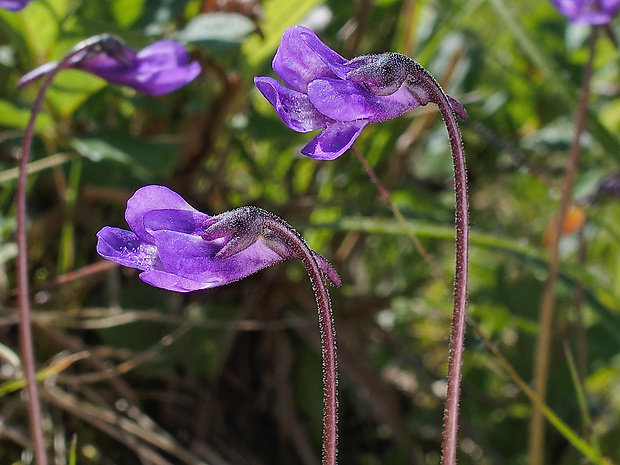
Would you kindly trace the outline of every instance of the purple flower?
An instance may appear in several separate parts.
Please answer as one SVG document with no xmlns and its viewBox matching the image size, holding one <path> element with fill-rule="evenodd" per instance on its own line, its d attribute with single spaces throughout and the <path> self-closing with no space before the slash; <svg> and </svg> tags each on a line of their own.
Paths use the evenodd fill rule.
<svg viewBox="0 0 620 465">
<path fill-rule="evenodd" d="M 302 26 L 294 26 L 285 30 L 272 64 L 274 71 L 288 87 L 269 77 L 257 77 L 253 80 L 260 91 L 274 107 L 280 117 L 288 127 L 298 132 L 306 132 L 321 129 L 320 133 L 316 136 L 302 149 L 302 153 L 316 159 L 331 160 L 340 156 L 350 147 L 367 124 L 389 120 L 432 100 L 427 92 L 419 84 L 414 75 L 422 67 L 404 55 L 392 53 L 359 57 L 352 60 L 347 60 L 321 42 L 314 32 Z M 449 99 L 454 111 L 462 117 L 466 115 L 464 108 L 454 99 Z"/>
<path fill-rule="evenodd" d="M 210 288 L 236 281 L 295 255 L 291 248 L 278 236 L 273 235 L 268 225 L 268 221 L 276 221 L 289 227 L 284 221 L 261 209 L 254 207 L 244 207 L 211 217 L 194 209 L 181 196 L 163 186 L 151 185 L 140 189 L 128 200 L 125 217 L 131 231 L 105 226 L 98 234 L 97 251 L 102 257 L 128 267 L 143 270 L 139 277 L 150 285 L 173 291 L 184 292 Z M 324 257 L 314 252 L 315 258 L 326 278 L 336 285 L 340 285 L 338 274 Z"/>
<path fill-rule="evenodd" d="M 551 0 L 552 4 L 557 10 L 568 18 L 569 22 L 576 24 L 580 24 L 601 25 L 609 23 L 616 14 L 620 8 L 620 0 Z"/>
<path fill-rule="evenodd" d="M 0 8 L 3 8 L 8 10 L 17 11 L 21 10 L 27 6 L 27 4 L 32 0 L 0 0 Z"/>
<path fill-rule="evenodd" d="M 69 59 L 67 67 L 79 69 L 100 77 L 114 84 L 124 85 L 153 96 L 166 94 L 178 89 L 195 79 L 201 73 L 201 66 L 197 61 L 189 62 L 189 55 L 186 49 L 179 43 L 168 40 L 157 41 L 137 52 L 123 43 L 116 37 L 109 35 L 102 35 L 88 39 L 77 46 L 76 50 L 81 50 Z M 48 63 L 39 67 L 22 77 L 18 83 L 19 88 L 43 76 L 58 67 L 58 63 Z"/>
</svg>

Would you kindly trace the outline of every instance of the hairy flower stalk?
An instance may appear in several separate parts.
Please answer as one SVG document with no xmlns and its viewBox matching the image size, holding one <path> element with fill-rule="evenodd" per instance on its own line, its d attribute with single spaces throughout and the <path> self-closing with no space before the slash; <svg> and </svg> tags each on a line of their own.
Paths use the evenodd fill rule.
<svg viewBox="0 0 620 465">
<path fill-rule="evenodd" d="M 321 42 L 314 32 L 301 26 L 293 26 L 285 31 L 273 61 L 273 69 L 288 87 L 269 77 L 257 77 L 254 82 L 288 127 L 298 132 L 321 130 L 302 150 L 302 154 L 321 160 L 332 160 L 340 156 L 350 147 L 366 125 L 394 118 L 418 106 L 434 103 L 438 106 L 448 132 L 453 160 L 454 172 L 456 223 L 456 256 L 453 311 L 448 366 L 447 388 L 442 451 L 442 465 L 455 465 L 456 459 L 461 372 L 466 320 L 469 238 L 467 180 L 464 151 L 457 117 L 466 118 L 466 111 L 458 101 L 446 95 L 433 77 L 419 64 L 405 55 L 390 52 L 377 55 L 367 55 L 347 60 Z"/>
<path fill-rule="evenodd" d="M 16 188 L 16 215 L 17 219 L 16 236 L 18 251 L 16 266 L 18 298 L 20 345 L 28 403 L 29 421 L 36 465 L 47 465 L 48 462 L 42 425 L 41 405 L 36 380 L 36 372 L 31 323 L 27 257 L 28 250 L 27 235 L 27 217 L 26 194 L 27 168 L 34 132 L 36 118 L 42 107 L 45 95 L 55 76 L 61 69 L 92 66 L 103 63 L 98 69 L 110 72 L 111 82 L 128 85 L 155 95 L 169 92 L 186 84 L 197 76 L 201 67 L 196 63 L 187 66 L 187 55 L 183 56 L 177 47 L 173 52 L 168 45 L 164 54 L 168 59 L 152 60 L 153 56 L 145 58 L 141 58 L 114 36 L 103 34 L 84 40 L 71 49 L 60 62 L 43 65 L 25 76 L 18 82 L 18 86 L 23 86 L 39 78 L 44 78 L 33 103 L 29 121 L 24 134 L 18 168 L 18 176 Z M 146 63 L 149 72 L 140 72 Z M 172 59 L 175 52 L 180 60 Z M 13 2 L 25 5 L 28 2 Z M 177 66 L 170 66 L 175 61 Z"/>
<path fill-rule="evenodd" d="M 69 63 L 72 58 L 77 55 L 98 46 L 95 41 L 82 44 L 71 51 L 58 65 L 46 75 L 34 101 L 28 125 L 26 129 L 22 143 L 16 191 L 16 213 L 17 219 L 16 236 L 18 251 L 16 267 L 17 273 L 18 306 L 20 318 L 20 324 L 19 328 L 22 357 L 22 363 L 28 397 L 28 406 L 30 430 L 33 444 L 33 451 L 36 465 L 48 465 L 47 456 L 41 418 L 41 406 L 36 379 L 36 372 L 31 323 L 27 257 L 28 248 L 27 241 L 27 224 L 26 193 L 27 167 L 34 131 L 35 121 L 43 103 L 45 94 L 57 72 Z"/>
<path fill-rule="evenodd" d="M 382 96 L 403 84 L 421 104 L 432 102 L 437 104 L 448 132 L 453 159 L 454 171 L 456 227 L 456 258 L 454 288 L 454 299 L 448 365 L 447 387 L 442 450 L 442 465 L 456 465 L 456 456 L 458 436 L 458 417 L 462 362 L 466 322 L 469 237 L 467 179 L 464 151 L 457 116 L 464 117 L 464 110 L 458 103 L 446 95 L 436 81 L 423 67 L 413 60 L 403 55 L 394 53 L 387 53 L 380 55 L 362 56 L 351 61 L 364 63 L 362 67 L 349 74 L 348 78 L 366 84 L 369 91 Z"/>
<path fill-rule="evenodd" d="M 234 238 L 243 238 L 243 242 L 248 241 L 248 236 L 244 235 L 244 217 L 250 217 L 253 233 L 249 236 L 267 237 L 279 254 L 288 253 L 302 261 L 308 273 L 316 299 L 318 311 L 321 339 L 323 366 L 324 406 L 323 445 L 323 465 L 337 465 L 337 427 L 338 419 L 336 337 L 332 313 L 330 297 L 323 278 L 325 267 L 322 268 L 317 260 L 317 254 L 310 249 L 303 238 L 282 219 L 264 210 L 253 207 L 245 207 L 238 213 L 234 213 L 237 232 L 228 231 L 235 234 Z M 222 254 L 222 258 L 230 256 L 241 246 L 235 246 Z M 340 285 L 337 275 L 330 278 L 333 284 Z M 226 231 L 226 226 L 222 229 L 216 225 L 217 231 L 216 236 Z M 214 237 L 210 230 L 213 226 L 205 232 L 204 237 Z"/>
<path fill-rule="evenodd" d="M 324 393 L 324 430 L 323 447 L 324 465 L 335 465 L 337 452 L 337 372 L 335 334 L 329 294 L 325 285 L 325 279 L 339 287 L 341 283 L 338 274 L 324 257 L 310 249 L 304 240 L 288 223 L 271 213 L 256 207 L 242 207 L 212 217 L 193 208 L 180 196 L 166 187 L 152 185 L 141 188 L 128 200 L 125 217 L 131 231 L 106 226 L 98 234 L 97 252 L 106 259 L 141 270 L 140 279 L 151 285 L 178 292 L 185 292 L 216 287 L 244 278 L 266 267 L 291 258 L 298 258 L 306 266 L 317 301 L 322 346 Z"/>
</svg>

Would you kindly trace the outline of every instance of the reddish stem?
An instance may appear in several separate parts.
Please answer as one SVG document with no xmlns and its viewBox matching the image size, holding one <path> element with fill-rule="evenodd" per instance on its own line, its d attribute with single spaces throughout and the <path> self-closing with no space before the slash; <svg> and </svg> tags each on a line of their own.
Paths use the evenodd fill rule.
<svg viewBox="0 0 620 465">
<path fill-rule="evenodd" d="M 42 424 L 42 412 L 36 379 L 36 365 L 33 344 L 27 258 L 28 249 L 27 238 L 27 218 L 26 195 L 27 169 L 34 133 L 36 118 L 42 107 L 46 92 L 58 71 L 68 66 L 70 60 L 78 53 L 82 53 L 88 49 L 97 47 L 104 36 L 96 36 L 78 44 L 54 67 L 47 73 L 33 103 L 29 121 L 23 138 L 18 169 L 19 169 L 16 188 L 16 212 L 17 220 L 16 237 L 18 252 L 16 265 L 17 271 L 17 279 L 18 305 L 20 320 L 19 332 L 22 357 L 22 362 L 28 399 L 28 411 L 31 435 L 33 443 L 33 451 L 36 465 L 44 465 L 48 463 Z"/>
<path fill-rule="evenodd" d="M 451 102 L 433 77 L 418 64 L 414 70 L 414 75 L 422 84 L 429 94 L 430 100 L 438 105 L 441 114 L 449 136 L 454 168 L 456 248 L 456 256 L 454 286 L 454 297 L 448 365 L 446 401 L 444 415 L 442 454 L 441 465 L 455 465 L 457 458 L 458 428 L 458 420 L 461 378 L 466 322 L 469 240 L 469 212 L 467 188 L 467 176 L 464 150 L 459 127 Z"/>
<path fill-rule="evenodd" d="M 266 226 L 285 241 L 292 249 L 296 257 L 304 263 L 310 279 L 315 294 L 318 311 L 323 363 L 324 407 L 323 443 L 323 465 L 337 465 L 337 425 L 338 421 L 337 374 L 336 339 L 330 297 L 321 271 L 312 251 L 301 236 L 294 231 L 288 224 L 279 219 L 269 218 Z"/>
</svg>

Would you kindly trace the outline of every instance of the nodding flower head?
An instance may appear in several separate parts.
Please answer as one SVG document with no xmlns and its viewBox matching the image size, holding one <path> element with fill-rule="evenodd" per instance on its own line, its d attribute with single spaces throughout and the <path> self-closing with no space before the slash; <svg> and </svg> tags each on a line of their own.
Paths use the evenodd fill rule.
<svg viewBox="0 0 620 465">
<path fill-rule="evenodd" d="M 292 26 L 285 31 L 273 61 L 273 69 L 287 86 L 270 77 L 257 77 L 253 80 L 258 89 L 274 107 L 280 117 L 288 127 L 298 132 L 306 132 L 321 129 L 320 133 L 316 136 L 302 149 L 301 153 L 316 159 L 331 160 L 343 154 L 353 143 L 367 124 L 385 121 L 396 117 L 416 107 L 432 101 L 419 79 L 419 73 L 428 73 L 412 59 L 397 53 L 363 56 L 347 60 L 321 42 L 314 32 L 302 26 Z M 455 99 L 449 99 L 454 112 L 463 118 L 466 114 L 464 109 Z"/>
<path fill-rule="evenodd" d="M 103 257 L 125 266 L 141 270 L 140 278 L 148 284 L 171 291 L 184 292 L 215 287 L 239 280 L 267 267 L 296 256 L 285 237 L 274 232 L 277 228 L 269 227 L 274 221 L 292 230 L 283 220 L 268 212 L 256 207 L 243 207 L 211 217 L 191 207 L 181 196 L 163 186 L 151 185 L 140 189 L 128 200 L 125 217 L 131 231 L 105 226 L 98 234 L 97 252 Z M 326 278 L 336 285 L 341 284 L 338 275 L 329 262 L 317 252 L 314 257 Z"/>
<path fill-rule="evenodd" d="M 157 96 L 169 93 L 189 83 L 201 73 L 201 66 L 197 61 L 190 62 L 188 53 L 184 46 L 171 40 L 156 41 L 138 52 L 129 47 L 116 37 L 108 34 L 89 38 L 75 46 L 71 57 L 65 67 L 78 69 L 100 77 L 111 83 L 126 86 L 153 96 Z M 28 73 L 18 81 L 18 88 L 42 77 L 58 67 L 58 63 L 47 63 Z"/>
<path fill-rule="evenodd" d="M 551 0 L 551 2 L 558 11 L 568 18 L 569 22 L 576 24 L 582 24 L 599 25 L 608 24 L 618 12 L 620 9 L 620 0 Z"/>
</svg>

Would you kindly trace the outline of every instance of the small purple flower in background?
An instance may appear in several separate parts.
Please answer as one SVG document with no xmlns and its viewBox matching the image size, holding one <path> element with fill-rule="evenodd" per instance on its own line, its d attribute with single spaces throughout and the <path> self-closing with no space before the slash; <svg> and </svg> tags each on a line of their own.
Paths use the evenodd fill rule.
<svg viewBox="0 0 620 465">
<path fill-rule="evenodd" d="M 17 11 L 21 10 L 27 6 L 27 4 L 32 0 L 0 0 L 0 8 L 1 8 L 13 11 Z"/>
<path fill-rule="evenodd" d="M 173 41 L 165 40 L 157 41 L 137 52 L 133 49 L 127 46 L 116 37 L 109 35 L 92 37 L 81 43 L 84 48 L 83 53 L 78 53 L 70 59 L 67 67 L 82 70 L 100 77 L 111 83 L 126 86 L 153 96 L 157 96 L 169 93 L 182 87 L 197 77 L 201 71 L 201 66 L 197 61 L 189 62 L 189 54 L 183 45 Z M 47 63 L 33 70 L 21 78 L 18 83 L 19 88 L 43 76 L 57 68 L 58 63 Z M 87 46 L 90 42 L 96 43 L 95 49 Z"/>
<path fill-rule="evenodd" d="M 298 132 L 307 132 L 319 129 L 323 130 L 302 149 L 301 153 L 320 160 L 332 160 L 343 154 L 353 143 L 367 124 L 389 120 L 432 100 L 412 75 L 413 67 L 419 65 L 403 55 L 392 53 L 359 57 L 352 60 L 347 60 L 321 42 L 314 32 L 302 26 L 294 26 L 286 29 L 272 64 L 274 71 L 288 87 L 269 77 L 257 77 L 253 80 L 260 91 L 274 107 L 280 117 L 288 127 Z M 466 116 L 464 108 L 455 100 L 450 98 L 450 103 L 457 114 L 462 117 Z"/>
<path fill-rule="evenodd" d="M 193 208 L 178 194 L 163 186 L 151 185 L 140 189 L 128 200 L 125 217 L 131 231 L 105 226 L 98 234 L 97 252 L 103 257 L 125 266 L 143 270 L 139 277 L 148 284 L 171 291 L 184 292 L 211 288 L 239 280 L 267 267 L 296 256 L 290 247 L 268 227 L 268 221 L 276 221 L 289 227 L 285 222 L 274 215 L 256 207 L 243 207 L 211 217 Z M 336 285 L 340 285 L 338 274 L 327 260 L 315 252 L 314 257 L 326 278 Z"/>
<path fill-rule="evenodd" d="M 569 22 L 576 24 L 605 25 L 609 23 L 618 12 L 620 8 L 620 0 L 551 0 L 551 2 L 557 10 L 568 18 Z"/>
</svg>

